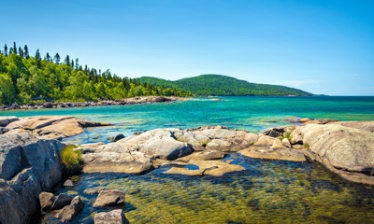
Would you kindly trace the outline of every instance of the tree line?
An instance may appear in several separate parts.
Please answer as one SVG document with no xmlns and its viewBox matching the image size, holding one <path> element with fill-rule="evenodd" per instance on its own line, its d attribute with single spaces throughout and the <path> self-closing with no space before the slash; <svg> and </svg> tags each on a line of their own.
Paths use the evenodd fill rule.
<svg viewBox="0 0 374 224">
<path fill-rule="evenodd" d="M 163 87 L 142 83 L 137 79 L 133 79 L 126 77 L 121 77 L 111 73 L 109 69 L 103 72 L 94 68 L 89 68 L 87 65 L 83 66 L 79 64 L 79 58 L 73 59 L 67 54 L 63 60 L 57 52 L 53 57 L 47 52 L 43 59 L 38 48 L 33 56 L 30 56 L 28 46 L 18 47 L 15 41 L 10 48 L 5 44 L 3 50 L 0 50 L 0 104 L 10 104 L 16 102 L 20 104 L 29 103 L 36 99 L 52 99 L 56 101 L 91 101 L 108 99 L 112 100 L 138 96 L 160 95 L 167 96 L 191 96 L 190 92 L 170 87 Z"/>
</svg>

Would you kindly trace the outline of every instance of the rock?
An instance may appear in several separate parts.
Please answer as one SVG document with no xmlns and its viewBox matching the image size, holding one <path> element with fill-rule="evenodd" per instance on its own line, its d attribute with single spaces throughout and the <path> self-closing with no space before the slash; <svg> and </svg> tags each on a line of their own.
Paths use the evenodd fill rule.
<svg viewBox="0 0 374 224">
<path fill-rule="evenodd" d="M 0 156 L 0 177 L 6 180 L 10 180 L 19 172 L 28 167 L 32 167 L 39 181 L 41 181 L 43 189 L 47 191 L 51 189 L 57 182 L 61 180 L 62 171 L 62 166 L 60 162 L 59 151 L 66 146 L 65 145 L 55 140 L 40 140 L 34 137 L 28 132 L 17 134 L 12 134 L 0 135 L 0 147 L 1 151 Z"/>
<path fill-rule="evenodd" d="M 70 205 L 68 205 L 59 210 L 56 210 L 51 213 L 54 217 L 58 218 L 60 221 L 65 222 L 70 222 L 76 214 L 78 214 L 82 209 L 83 211 L 84 203 L 80 198 L 81 197 L 77 196 L 71 201 Z"/>
<path fill-rule="evenodd" d="M 304 137 L 303 139 L 304 143 L 308 145 L 311 152 L 316 155 L 316 159 L 334 172 L 339 174 L 344 178 L 356 182 L 370 184 L 374 184 L 374 133 L 364 130 L 343 126 L 339 124 L 331 124 L 321 125 L 309 124 L 300 129 Z"/>
<path fill-rule="evenodd" d="M 95 194 L 99 194 L 102 190 L 107 190 L 106 188 L 102 187 L 96 187 L 92 188 L 89 188 L 84 190 L 84 193 L 87 194 L 91 195 Z"/>
<path fill-rule="evenodd" d="M 0 134 L 3 134 L 9 131 L 9 129 L 4 127 L 0 127 Z"/>
<path fill-rule="evenodd" d="M 60 209 L 70 204 L 73 199 L 73 197 L 66 194 L 59 194 L 55 199 L 52 206 L 50 208 L 51 211 Z"/>
<path fill-rule="evenodd" d="M 307 160 L 304 155 L 298 151 L 294 149 L 285 147 L 282 143 L 278 138 L 274 138 L 267 136 L 261 136 L 258 141 L 253 145 L 246 149 L 239 151 L 239 153 L 245 156 L 252 158 L 264 159 L 279 160 L 284 160 L 298 162 L 303 162 Z"/>
<path fill-rule="evenodd" d="M 173 160 L 178 158 L 189 154 L 193 151 L 191 147 L 186 143 L 183 143 L 175 140 L 174 138 L 170 137 L 163 137 L 165 138 L 157 139 L 153 139 L 148 142 L 142 147 L 139 150 L 139 151 L 152 156 L 170 160 Z"/>
<path fill-rule="evenodd" d="M 288 138 L 284 138 L 282 141 L 283 146 L 288 147 L 286 148 L 291 148 L 292 147 L 290 142 Z"/>
<path fill-rule="evenodd" d="M 103 212 L 95 214 L 94 219 L 94 223 L 97 224 L 124 224 L 126 220 L 122 209 L 117 209 L 109 212 Z"/>
<path fill-rule="evenodd" d="M 39 206 L 38 196 L 42 189 L 40 181 L 33 168 L 28 168 L 23 170 L 14 177 L 10 181 L 6 181 L 0 178 L 0 223 L 28 223 L 31 221 L 30 218 L 34 213 L 38 212 Z"/>
<path fill-rule="evenodd" d="M 64 116 L 46 116 L 42 117 L 34 117 L 22 118 L 7 125 L 8 130 L 21 129 L 32 131 L 33 135 L 39 138 L 46 139 L 59 139 L 76 135 L 84 132 L 84 127 L 99 126 L 109 125 L 110 124 L 95 122 L 83 121 L 79 119 L 74 117 Z"/>
<path fill-rule="evenodd" d="M 114 137 L 110 137 L 109 140 L 115 142 L 116 142 L 126 137 L 122 134 L 119 134 Z"/>
<path fill-rule="evenodd" d="M 100 192 L 96 200 L 93 205 L 95 207 L 100 207 L 116 205 L 123 204 L 124 202 L 125 193 L 121 191 L 115 190 L 104 190 Z"/>
<path fill-rule="evenodd" d="M 150 157 L 146 156 L 144 153 L 136 151 L 132 151 L 117 142 L 96 147 L 96 150 L 92 148 L 92 151 L 86 153 L 82 155 L 82 159 L 84 163 L 83 170 L 84 173 L 103 173 L 107 172 L 124 173 L 130 173 L 137 174 L 142 173 L 149 170 L 153 168 Z"/>
<path fill-rule="evenodd" d="M 350 127 L 353 128 L 367 131 L 373 133 L 374 131 L 374 121 L 364 121 L 362 122 L 334 122 L 334 124 L 338 124 L 346 127 Z"/>
<path fill-rule="evenodd" d="M 258 136 L 257 135 L 243 131 L 229 130 L 220 126 L 214 127 L 203 127 L 196 129 L 188 129 L 184 131 L 178 131 L 174 133 L 176 139 L 187 143 L 192 145 L 193 150 L 198 151 L 202 151 L 206 149 L 210 150 L 214 150 L 226 152 L 234 152 L 248 147 L 258 140 Z"/>
<path fill-rule="evenodd" d="M 74 185 L 72 181 L 73 180 L 67 179 L 63 184 L 64 187 L 74 187 Z"/>
<path fill-rule="evenodd" d="M 285 134 L 285 130 L 282 128 L 273 128 L 268 130 L 267 130 L 263 132 L 263 134 L 271 137 L 279 137 L 283 135 L 284 132 Z"/>
<path fill-rule="evenodd" d="M 20 119 L 16 118 L 18 117 L 12 116 L 0 116 L 0 127 L 5 127 L 9 124 Z"/>
<path fill-rule="evenodd" d="M 52 193 L 48 192 L 41 192 L 39 195 L 39 199 L 41 210 L 42 211 L 49 211 L 53 204 L 55 200 L 55 196 Z"/>
<path fill-rule="evenodd" d="M 18 134 L 11 133 L 11 134 L 0 135 L 0 223 L 29 223 L 31 217 L 39 208 L 40 203 L 38 197 L 42 191 L 50 191 L 54 185 L 61 180 L 62 173 L 62 169 L 59 152 L 65 145 L 55 140 L 40 140 L 34 137 L 29 132 L 23 132 Z"/>
<path fill-rule="evenodd" d="M 188 156 L 180 158 L 176 161 L 188 162 L 191 160 L 215 160 L 222 159 L 225 157 L 225 153 L 220 151 L 209 150 L 205 150 L 205 151 L 198 152 L 194 152 L 194 153 Z"/>
<path fill-rule="evenodd" d="M 214 160 L 205 161 L 203 160 L 190 160 L 187 165 L 191 164 L 199 167 L 197 168 L 199 169 L 189 169 L 185 167 L 173 167 L 165 172 L 163 173 L 166 174 L 176 174 L 192 176 L 202 176 L 206 175 L 213 176 L 222 176 L 228 173 L 242 171 L 246 170 L 245 169 L 245 168 L 239 165 L 230 164 L 222 161 Z"/>
</svg>

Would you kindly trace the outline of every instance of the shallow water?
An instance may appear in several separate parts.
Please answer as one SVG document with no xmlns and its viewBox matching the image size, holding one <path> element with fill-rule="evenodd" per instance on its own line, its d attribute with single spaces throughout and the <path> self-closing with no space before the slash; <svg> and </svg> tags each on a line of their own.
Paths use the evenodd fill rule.
<svg viewBox="0 0 374 224">
<path fill-rule="evenodd" d="M 62 188 L 57 191 L 73 195 L 78 194 L 82 196 L 86 204 L 83 212 L 72 223 L 93 223 L 92 217 L 95 213 L 112 209 L 112 208 L 99 209 L 91 207 L 96 196 L 83 194 L 84 189 L 99 186 L 118 189 L 126 192 L 125 205 L 119 207 L 125 209 L 125 215 L 130 223 L 374 223 L 374 187 L 365 185 L 351 183 L 328 171 L 320 164 L 307 162 L 301 163 L 278 161 L 270 161 L 251 159 L 233 152 L 225 159 L 246 167 L 245 171 L 229 174 L 222 177 L 190 177 L 162 174 L 171 167 L 165 166 L 142 175 L 109 174 L 81 175 L 74 188 Z M 187 128 L 209 125 L 219 125 L 242 129 L 256 133 L 270 127 L 292 124 L 298 117 L 307 117 L 319 119 L 328 118 L 343 120 L 374 120 L 374 97 L 222 97 L 219 101 L 214 98 L 203 98 L 182 102 L 164 103 L 126 106 L 114 106 L 26 111 L 0 112 L 0 116 L 5 115 L 25 116 L 48 115 L 70 115 L 89 120 L 116 123 L 113 127 L 87 128 L 83 134 L 63 140 L 71 143 L 107 142 L 108 137 L 121 133 L 127 136 L 134 132 L 166 127 Z M 58 223 L 52 217 L 46 216 L 40 223 Z"/>
<path fill-rule="evenodd" d="M 98 186 L 122 190 L 126 193 L 125 205 L 115 208 L 123 208 L 128 222 L 133 223 L 372 223 L 374 219 L 374 188 L 371 186 L 352 184 L 331 173 L 319 164 L 306 162 L 302 163 L 279 161 L 266 161 L 247 158 L 235 153 L 226 158 L 245 167 L 246 171 L 229 174 L 222 177 L 191 177 L 162 174 L 171 167 L 166 166 L 143 175 L 105 174 L 89 175 L 82 175 L 73 189 L 66 188 L 59 191 L 83 196 L 86 205 L 84 210 L 73 222 L 78 223 L 93 223 L 92 217 L 96 212 L 107 211 L 114 208 L 97 209 L 90 206 L 94 201 L 96 196 L 83 194 L 84 189 Z M 51 218 L 46 217 L 43 223 L 51 222 Z"/>
</svg>

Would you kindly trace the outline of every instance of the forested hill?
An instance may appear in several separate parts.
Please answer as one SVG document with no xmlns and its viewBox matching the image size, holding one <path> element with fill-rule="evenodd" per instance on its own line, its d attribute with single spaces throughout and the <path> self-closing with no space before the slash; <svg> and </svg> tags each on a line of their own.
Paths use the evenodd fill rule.
<svg viewBox="0 0 374 224">
<path fill-rule="evenodd" d="M 300 90 L 283 86 L 251 83 L 243 80 L 239 80 L 231 77 L 220 75 L 201 75 L 196 77 L 186 78 L 175 81 L 171 81 L 157 78 L 149 77 L 143 77 L 139 78 L 140 82 L 155 85 L 168 87 L 179 88 L 191 92 L 195 95 L 204 96 L 247 96 L 286 96 L 290 95 L 301 96 L 309 96 L 313 94 Z"/>
<path fill-rule="evenodd" d="M 33 56 L 30 56 L 27 45 L 18 48 L 15 42 L 9 47 L 5 44 L 3 50 L 0 50 L 0 105 L 17 102 L 22 104 L 27 103 L 34 99 L 52 99 L 56 101 L 80 101 L 104 99 L 118 99 L 137 96 L 157 95 L 170 96 L 190 96 L 191 93 L 171 87 L 165 87 L 139 83 L 139 79 L 130 79 L 126 77 L 120 77 L 107 70 L 103 72 L 94 68 L 90 68 L 80 65 L 78 59 L 71 59 L 68 54 L 63 60 L 58 53 L 53 56 L 46 52 L 44 59 L 38 49 Z"/>
</svg>

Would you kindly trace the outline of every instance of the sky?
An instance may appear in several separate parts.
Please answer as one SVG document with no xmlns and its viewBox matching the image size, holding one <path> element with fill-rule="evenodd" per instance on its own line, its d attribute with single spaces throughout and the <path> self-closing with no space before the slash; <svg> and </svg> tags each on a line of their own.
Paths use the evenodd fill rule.
<svg viewBox="0 0 374 224">
<path fill-rule="evenodd" d="M 374 95 L 374 0 L 181 0 L 64 0 L 60 1 L 46 0 L 2 0 L 0 6 L 0 50 L 4 44 L 12 47 L 14 40 L 19 47 L 27 44 L 32 56 L 38 48 L 43 56 L 48 52 L 53 56 L 57 51 L 63 59 L 67 54 L 72 58 L 79 58 L 79 64 L 104 71 L 108 69 L 117 75 L 131 77 L 152 76 L 172 80 L 204 74 L 221 74 L 256 83 L 275 84 L 298 88 L 316 94 L 339 95 Z"/>
</svg>

